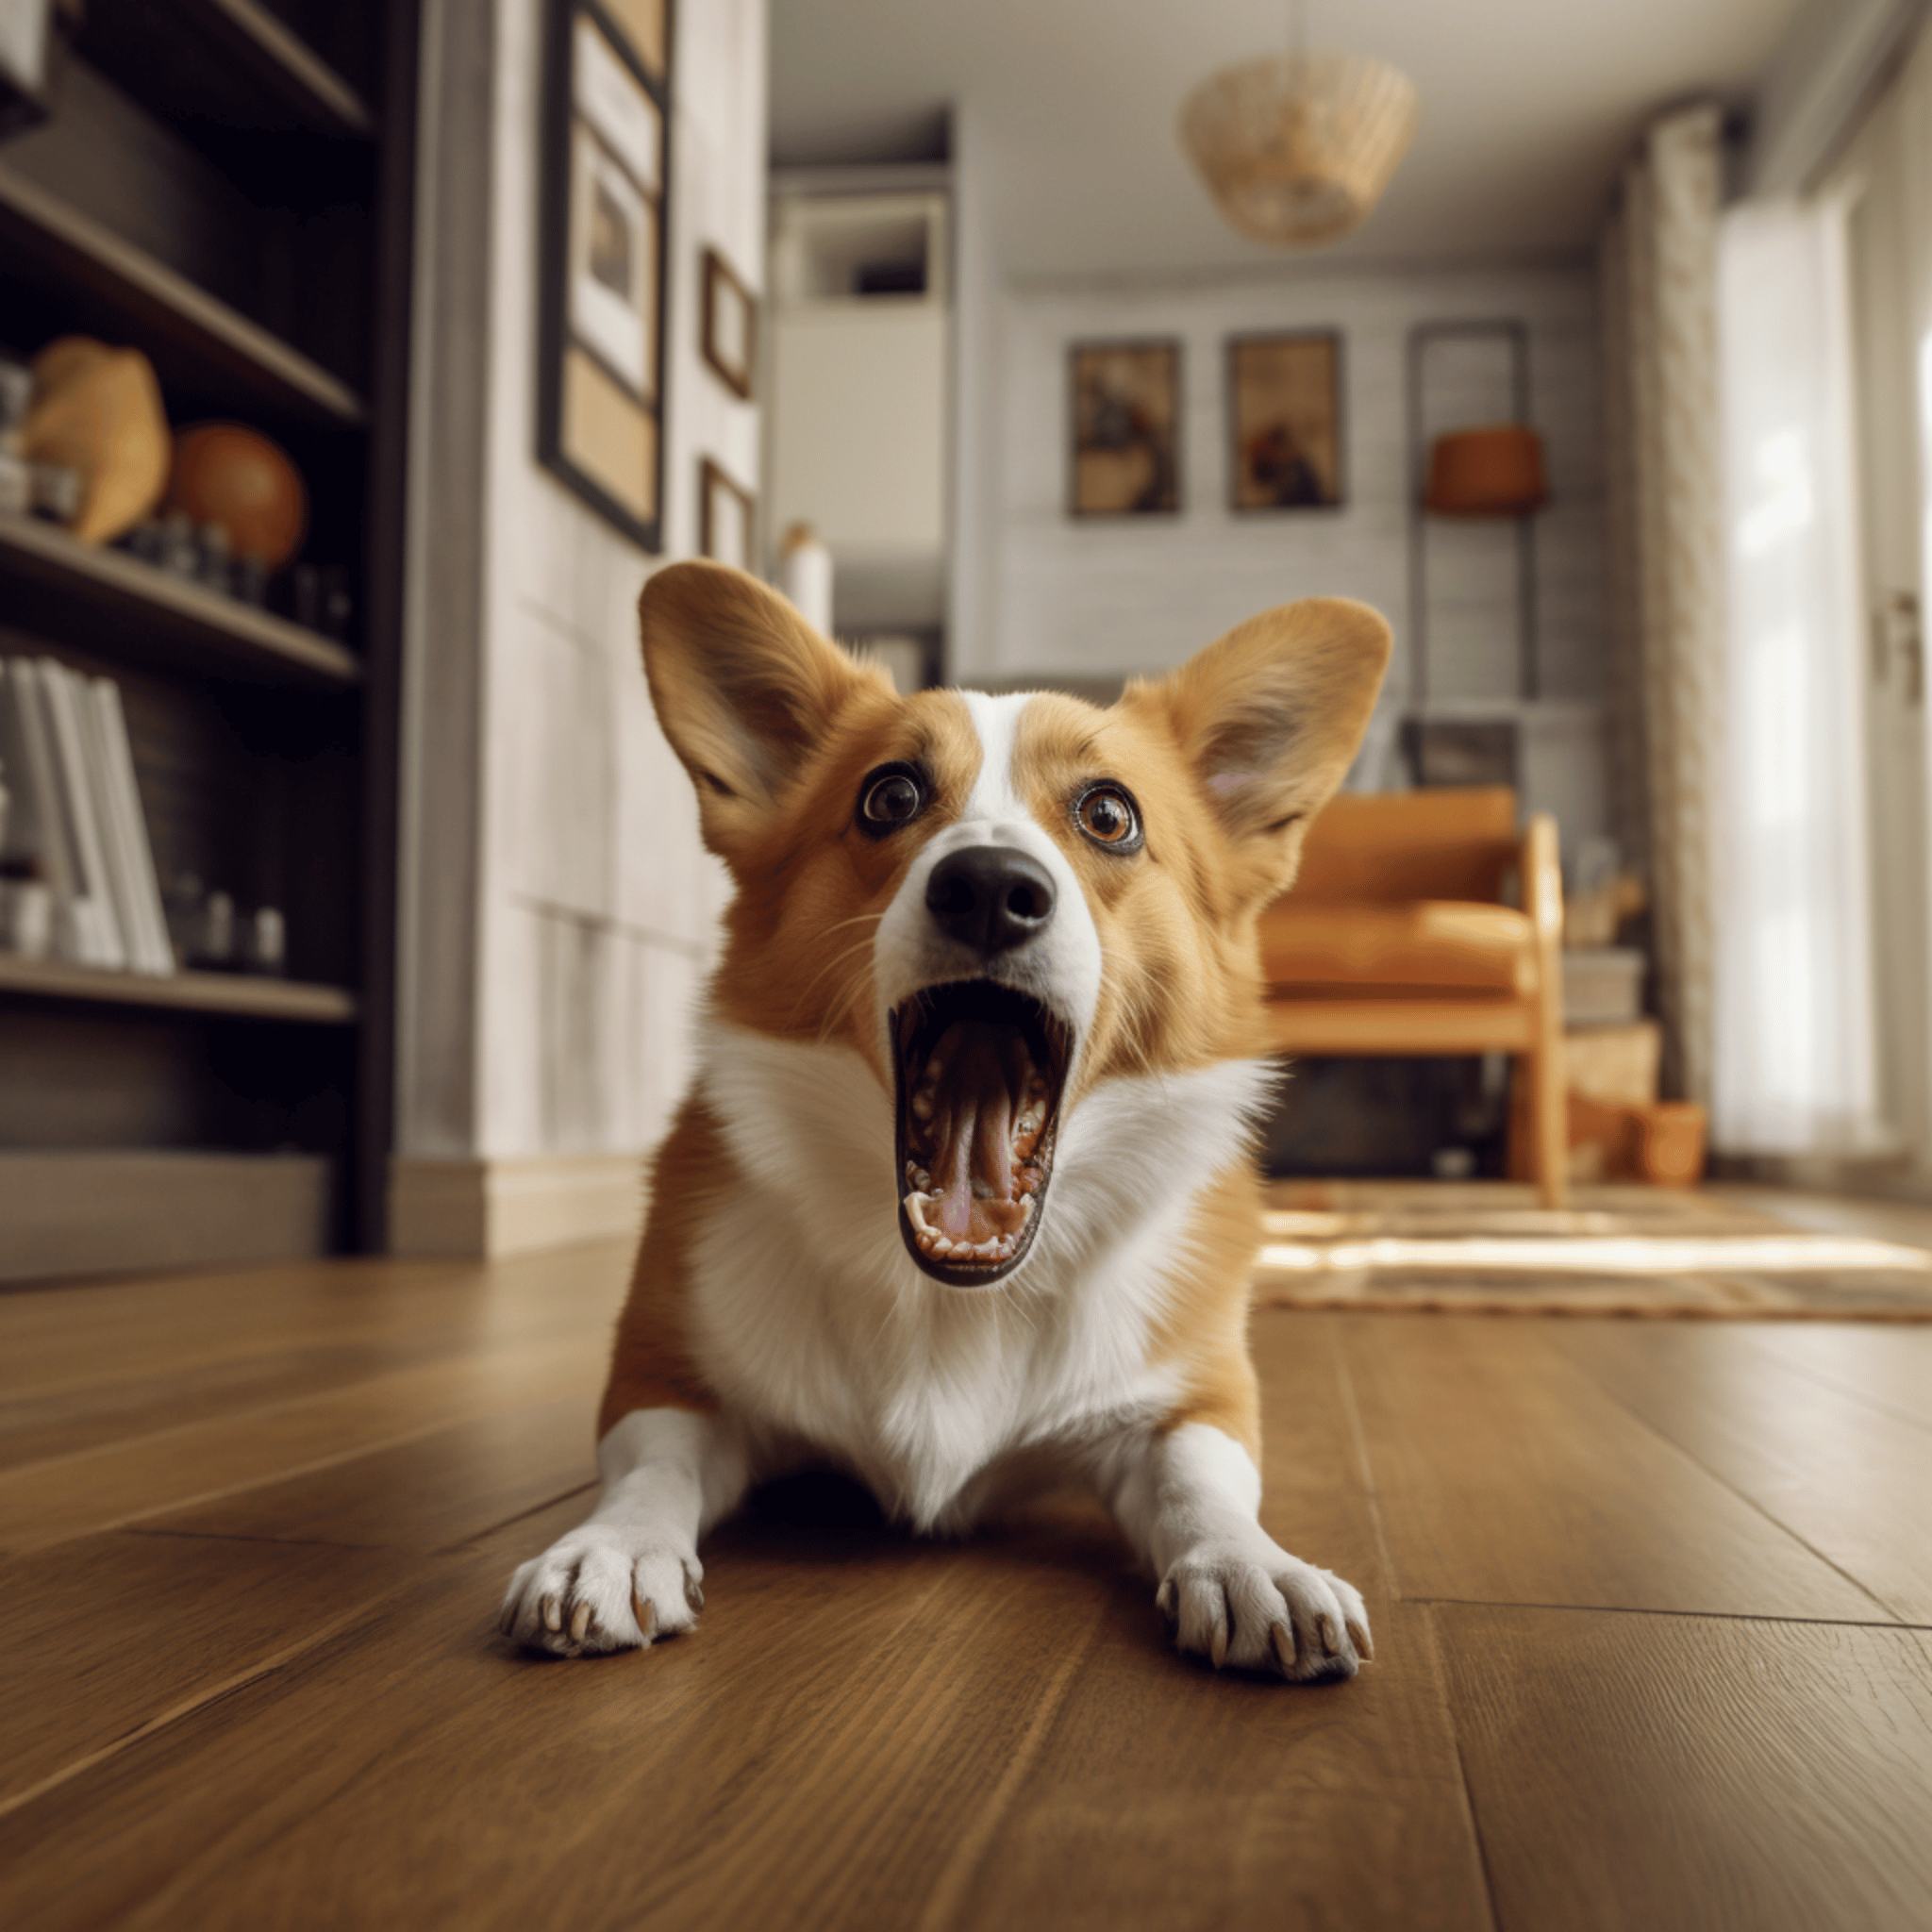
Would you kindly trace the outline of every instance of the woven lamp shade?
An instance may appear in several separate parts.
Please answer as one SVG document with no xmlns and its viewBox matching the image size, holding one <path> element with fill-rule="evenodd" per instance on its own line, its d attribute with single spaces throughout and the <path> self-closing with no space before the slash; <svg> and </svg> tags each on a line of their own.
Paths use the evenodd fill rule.
<svg viewBox="0 0 1932 1932">
<path fill-rule="evenodd" d="M 1434 514 L 1468 517 L 1523 515 L 1542 508 L 1548 494 L 1541 440 L 1534 428 L 1513 424 L 1473 428 L 1440 436 L 1432 446 L 1424 507 Z"/>
<path fill-rule="evenodd" d="M 1193 91 L 1182 108 L 1180 138 L 1227 221 L 1241 233 L 1262 242 L 1307 245 L 1336 241 L 1360 225 L 1376 204 L 1410 143 L 1421 117 L 1417 92 L 1405 75 L 1365 56 L 1321 53 L 1257 58 L 1216 73 Z"/>
</svg>

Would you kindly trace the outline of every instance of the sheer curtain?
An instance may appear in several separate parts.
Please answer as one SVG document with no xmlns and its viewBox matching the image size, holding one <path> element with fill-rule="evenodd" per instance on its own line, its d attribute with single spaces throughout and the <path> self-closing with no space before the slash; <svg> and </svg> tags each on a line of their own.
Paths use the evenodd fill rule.
<svg viewBox="0 0 1932 1932">
<path fill-rule="evenodd" d="M 1720 110 L 1706 103 L 1665 115 L 1648 130 L 1600 241 L 1607 524 L 1616 671 L 1611 680 L 1620 842 L 1648 875 L 1652 891 L 1655 983 L 1664 1039 L 1665 1091 L 1707 1106 L 1711 1099 L 1714 1017 L 1713 834 L 1724 655 L 1724 576 L 1716 306 L 1723 141 Z"/>
<path fill-rule="evenodd" d="M 1862 696 L 1863 658 L 1843 210 L 1836 202 L 1748 204 L 1724 215 L 1719 244 L 1719 334 L 1724 471 L 1727 605 L 1714 858 L 1715 975 L 1712 1141 L 1726 1152 L 1771 1154 L 1856 1152 L 1877 1144 Z"/>
</svg>

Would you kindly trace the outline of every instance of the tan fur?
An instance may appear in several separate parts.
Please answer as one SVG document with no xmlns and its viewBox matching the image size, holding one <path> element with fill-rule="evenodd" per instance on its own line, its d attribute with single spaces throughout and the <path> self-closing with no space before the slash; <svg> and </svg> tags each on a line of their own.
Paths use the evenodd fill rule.
<svg viewBox="0 0 1932 1932">
<path fill-rule="evenodd" d="M 1178 1360 L 1184 1372 L 1183 1395 L 1161 1422 L 1166 1432 L 1194 1422 L 1209 1423 L 1238 1441 L 1258 1463 L 1260 1445 L 1258 1388 L 1246 1342 L 1251 1302 L 1250 1270 L 1259 1239 L 1261 1204 L 1258 1183 L 1250 1172 L 1226 1174 L 1199 1206 L 1183 1244 L 1188 1257 L 1174 1278 L 1174 1292 L 1168 1318 L 1152 1339 L 1149 1357 L 1156 1362 Z"/>
<path fill-rule="evenodd" d="M 610 1368 L 597 1423 L 599 1438 L 630 1410 L 664 1407 L 713 1413 L 719 1401 L 691 1357 L 686 1337 L 685 1316 L 690 1247 L 701 1220 L 729 1173 L 728 1158 L 716 1124 L 693 1098 L 687 1098 L 652 1164 L 648 1218 L 615 1339 Z"/>
</svg>

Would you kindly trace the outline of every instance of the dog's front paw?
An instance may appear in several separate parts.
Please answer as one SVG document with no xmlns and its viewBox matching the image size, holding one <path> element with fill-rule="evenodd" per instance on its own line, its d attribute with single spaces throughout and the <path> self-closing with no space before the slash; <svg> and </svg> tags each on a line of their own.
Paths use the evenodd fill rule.
<svg viewBox="0 0 1932 1932">
<path fill-rule="evenodd" d="M 500 1612 L 499 1629 L 525 1648 L 566 1657 L 596 1655 L 646 1645 L 691 1627 L 702 1606 L 702 1567 L 694 1555 L 683 1556 L 661 1542 L 646 1541 L 618 1525 L 592 1522 L 571 1532 L 514 1573 Z"/>
<path fill-rule="evenodd" d="M 1157 1593 L 1157 1605 L 1170 1624 L 1178 1649 L 1209 1657 L 1217 1670 L 1225 1664 L 1277 1673 L 1293 1682 L 1308 1683 L 1347 1680 L 1374 1655 L 1365 1607 L 1357 1591 L 1340 1577 L 1297 1559 L 1262 1537 L 1253 1544 L 1229 1541 L 1204 1541 L 1186 1552 L 1169 1569 Z"/>
</svg>

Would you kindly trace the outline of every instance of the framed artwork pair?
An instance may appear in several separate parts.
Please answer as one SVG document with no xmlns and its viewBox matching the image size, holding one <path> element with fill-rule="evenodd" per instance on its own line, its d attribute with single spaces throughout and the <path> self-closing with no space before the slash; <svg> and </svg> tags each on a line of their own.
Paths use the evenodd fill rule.
<svg viewBox="0 0 1932 1932">
<path fill-rule="evenodd" d="M 670 97 L 670 0 L 551 0 L 544 150 L 542 302 L 539 408 L 539 458 L 582 499 L 648 551 L 660 549 Z"/>
<path fill-rule="evenodd" d="M 1341 335 L 1334 330 L 1237 335 L 1226 345 L 1226 449 L 1228 505 L 1239 512 L 1339 508 L 1345 501 Z M 1181 343 L 1162 340 L 1074 343 L 1070 353 L 1069 511 L 1075 518 L 1177 514 L 1181 507 L 1180 447 L 1182 425 Z"/>
<path fill-rule="evenodd" d="M 663 444 L 671 100 L 672 0 L 550 0 L 544 151 L 542 299 L 538 440 L 540 460 L 603 518 L 650 553 L 663 550 Z M 751 399 L 756 358 L 756 300 L 718 250 L 704 250 L 702 356 L 713 375 L 735 397 Z M 698 520 L 703 552 L 749 568 L 754 560 L 753 499 L 707 457 L 700 461 Z"/>
</svg>

